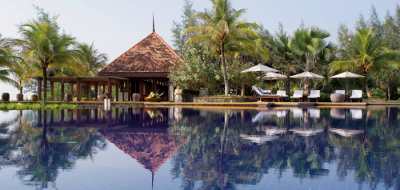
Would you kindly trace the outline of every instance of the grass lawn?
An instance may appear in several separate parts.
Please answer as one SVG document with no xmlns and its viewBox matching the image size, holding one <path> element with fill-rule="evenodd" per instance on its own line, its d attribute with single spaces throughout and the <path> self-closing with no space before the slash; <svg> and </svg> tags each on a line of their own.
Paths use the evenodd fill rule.
<svg viewBox="0 0 400 190">
<path fill-rule="evenodd" d="M 73 103 L 47 103 L 46 105 L 42 106 L 40 102 L 35 103 L 31 102 L 0 102 L 0 110 L 28 110 L 47 109 L 74 109 L 78 108 L 78 105 Z"/>
</svg>

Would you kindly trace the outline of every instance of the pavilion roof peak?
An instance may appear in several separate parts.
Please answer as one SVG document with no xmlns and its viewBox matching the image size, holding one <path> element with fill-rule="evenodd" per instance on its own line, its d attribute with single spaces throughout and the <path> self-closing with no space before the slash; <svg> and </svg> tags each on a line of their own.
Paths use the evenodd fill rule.
<svg viewBox="0 0 400 190">
<path fill-rule="evenodd" d="M 132 77 L 136 74 L 151 73 L 165 73 L 165 77 L 167 77 L 167 73 L 169 73 L 171 67 L 177 63 L 182 62 L 181 58 L 169 44 L 157 33 L 154 31 L 140 41 L 117 58 L 100 71 L 99 75 L 115 76 Z"/>
</svg>

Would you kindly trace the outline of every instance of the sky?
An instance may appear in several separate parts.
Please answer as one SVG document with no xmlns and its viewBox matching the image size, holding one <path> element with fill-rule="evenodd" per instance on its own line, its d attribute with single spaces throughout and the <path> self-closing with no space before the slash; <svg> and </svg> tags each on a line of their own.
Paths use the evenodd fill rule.
<svg viewBox="0 0 400 190">
<path fill-rule="evenodd" d="M 155 15 L 156 32 L 160 34 L 167 42 L 172 43 L 172 34 L 171 30 L 174 20 L 178 21 L 182 15 L 183 0 L 65 0 L 0 0 L 0 34 L 5 37 L 18 37 L 18 25 L 33 19 L 36 15 L 35 7 L 40 7 L 53 15 L 57 15 L 59 24 L 65 32 L 75 37 L 79 42 L 94 43 L 98 50 L 107 54 L 110 62 L 152 31 L 152 14 Z M 400 4 L 400 0 L 278 0 L 231 0 L 235 9 L 243 8 L 247 10 L 243 19 L 261 24 L 272 33 L 276 32 L 280 22 L 289 33 L 302 24 L 308 26 L 317 26 L 331 33 L 330 41 L 335 41 L 339 25 L 344 24 L 352 26 L 361 14 L 368 15 L 372 6 L 376 6 L 379 16 L 384 17 L 388 11 L 393 12 L 396 6 Z M 193 0 L 195 10 L 203 10 L 210 7 L 210 0 Z M 0 92 L 12 89 L 4 84 L 0 84 Z"/>
</svg>

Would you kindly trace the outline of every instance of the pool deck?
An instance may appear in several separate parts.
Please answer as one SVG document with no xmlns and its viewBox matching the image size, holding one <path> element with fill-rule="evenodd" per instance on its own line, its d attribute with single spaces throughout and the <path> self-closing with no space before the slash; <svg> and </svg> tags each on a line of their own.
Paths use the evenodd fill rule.
<svg viewBox="0 0 400 190">
<path fill-rule="evenodd" d="M 112 102 L 112 106 L 131 106 L 154 107 L 163 107 L 176 106 L 188 108 L 197 107 L 225 108 L 237 108 L 241 109 L 245 108 L 256 109 L 260 109 L 272 107 L 312 107 L 325 108 L 340 107 L 344 108 L 351 107 L 351 108 L 356 107 L 364 108 L 370 106 L 400 106 L 400 101 L 378 101 L 372 100 L 365 102 L 341 102 L 337 103 L 329 102 L 183 102 L 179 103 L 173 102 L 127 102 L 129 101 L 121 102 Z M 103 101 L 83 101 L 79 102 L 69 102 L 72 104 L 77 104 L 81 106 L 99 106 L 103 105 Z M 65 103 L 67 102 L 55 101 L 48 101 L 48 103 L 55 103 L 53 104 L 61 103 Z M 33 102 L 27 101 L 22 103 L 35 103 Z M 12 101 L 8 103 L 18 103 Z M 1 103 L 7 103 L 6 101 Z"/>
<path fill-rule="evenodd" d="M 326 108 L 333 107 L 356 107 L 379 106 L 400 106 L 400 101 L 393 102 L 373 101 L 368 102 L 342 102 L 338 103 L 326 102 L 183 102 L 179 103 L 173 102 L 113 102 L 112 105 L 134 105 L 148 107 L 165 107 L 169 106 L 192 107 L 225 107 L 248 108 L 256 108 L 279 107 L 322 107 L 320 108 L 328 107 Z M 102 104 L 102 102 L 79 102 L 80 105 Z"/>
</svg>

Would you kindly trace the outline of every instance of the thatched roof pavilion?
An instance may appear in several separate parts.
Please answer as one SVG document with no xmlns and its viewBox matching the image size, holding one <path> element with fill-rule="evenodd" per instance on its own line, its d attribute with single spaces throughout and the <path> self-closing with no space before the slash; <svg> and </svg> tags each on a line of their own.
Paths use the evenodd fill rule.
<svg viewBox="0 0 400 190">
<path fill-rule="evenodd" d="M 81 95 L 86 96 L 85 100 L 97 100 L 101 96 L 107 95 L 112 97 L 115 101 L 133 101 L 142 100 L 151 92 L 163 93 L 163 100 L 172 100 L 172 96 L 173 88 L 169 80 L 169 72 L 175 65 L 184 61 L 163 38 L 153 30 L 149 35 L 129 49 L 105 67 L 94 77 L 49 77 L 51 93 L 51 100 L 64 100 L 64 83 L 70 84 L 71 94 L 76 97 L 77 101 L 81 101 Z M 60 98 L 54 97 L 54 83 L 60 83 L 62 93 Z M 43 84 L 41 77 L 38 77 L 38 93 L 40 97 Z M 140 99 L 134 99 L 133 96 L 138 97 Z M 89 91 L 95 91 L 92 93 Z"/>
</svg>

